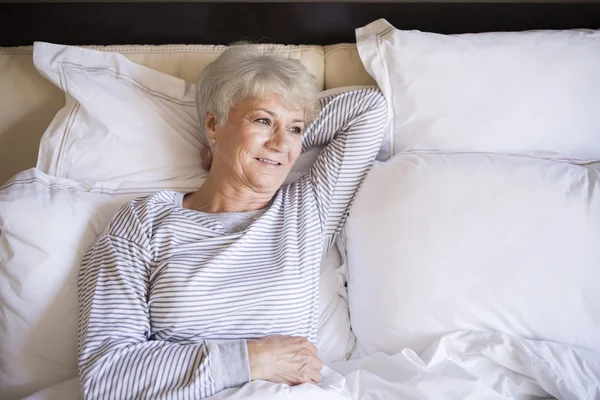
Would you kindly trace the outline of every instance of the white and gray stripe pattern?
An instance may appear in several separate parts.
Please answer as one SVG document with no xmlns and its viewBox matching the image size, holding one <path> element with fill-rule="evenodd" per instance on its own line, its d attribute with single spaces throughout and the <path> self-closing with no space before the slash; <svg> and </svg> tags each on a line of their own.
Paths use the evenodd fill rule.
<svg viewBox="0 0 600 400">
<path fill-rule="evenodd" d="M 309 174 L 279 189 L 265 213 L 241 232 L 227 233 L 216 218 L 174 205 L 177 192 L 164 190 L 126 204 L 113 219 L 105 231 L 84 257 L 79 279 L 79 372 L 85 399 L 196 399 L 209 396 L 225 388 L 241 385 L 251 379 L 245 340 L 275 334 L 302 336 L 316 343 L 318 315 L 318 283 L 321 258 L 343 226 L 348 210 L 357 190 L 373 163 L 381 144 L 387 113 L 385 100 L 376 88 L 348 92 L 321 99 L 322 112 L 304 135 L 303 149 L 327 144 Z"/>
</svg>

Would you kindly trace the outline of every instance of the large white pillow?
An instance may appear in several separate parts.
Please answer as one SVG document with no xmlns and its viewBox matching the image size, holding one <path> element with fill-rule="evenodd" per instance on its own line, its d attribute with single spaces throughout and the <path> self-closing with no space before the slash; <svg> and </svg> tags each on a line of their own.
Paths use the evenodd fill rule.
<svg viewBox="0 0 600 400">
<path fill-rule="evenodd" d="M 459 330 L 498 331 L 527 338 L 555 341 L 600 353 L 600 164 L 596 169 L 557 161 L 525 157 L 475 154 L 398 154 L 386 163 L 376 163 L 365 180 L 352 206 L 346 227 L 349 276 L 348 290 L 352 328 L 362 351 L 369 354 L 379 351 L 394 353 L 410 347 L 419 352 L 442 335 Z"/>
<path fill-rule="evenodd" d="M 368 72 L 374 77 L 390 105 L 389 109 L 393 120 L 393 153 L 416 149 L 526 154 L 557 158 L 600 159 L 600 31 L 540 31 L 445 35 L 396 29 L 385 20 L 381 19 L 356 30 L 358 50 Z"/>
<path fill-rule="evenodd" d="M 82 256 L 122 204 L 131 199 L 165 188 L 190 192 L 201 185 L 201 180 L 174 181 L 166 183 L 163 187 L 129 183 L 125 185 L 110 182 L 89 184 L 49 176 L 34 168 L 17 175 L 0 189 L 0 391 L 2 399 L 16 399 L 77 375 L 77 278 Z M 351 334 L 347 301 L 344 295 L 343 262 L 337 249 L 333 247 L 326 255 L 321 265 L 320 282 L 320 309 L 318 335 L 319 356 L 325 361 L 339 361 L 345 359 L 353 347 L 355 337 Z"/>
<path fill-rule="evenodd" d="M 37 42 L 34 46 L 34 65 L 41 74 L 65 92 L 66 104 L 57 114 L 45 133 L 40 143 L 37 167 L 49 175 L 81 181 L 150 182 L 200 178 L 206 173 L 201 167 L 200 151 L 203 147 L 200 136 L 194 97 L 194 86 L 186 81 L 134 63 L 118 53 L 98 51 L 76 47 Z"/>
<path fill-rule="evenodd" d="M 0 303 L 0 387 L 4 399 L 16 399 L 52 384 L 77 375 L 77 279 L 81 258 L 121 205 L 131 199 L 149 193 L 148 188 L 119 190 L 118 186 L 84 185 L 66 179 L 50 177 L 32 168 L 17 175 L 0 190 Z"/>
<path fill-rule="evenodd" d="M 194 98 L 195 86 L 184 80 L 134 63 L 119 53 L 87 49 L 78 47 L 36 42 L 34 48 L 34 63 L 39 72 L 65 92 L 66 104 L 56 115 L 40 142 L 37 168 L 50 175 L 79 181 L 104 182 L 153 182 L 202 178 L 207 174 L 201 167 L 200 150 L 208 144 L 200 132 Z M 321 149 L 317 148 L 302 155 L 294 167 L 290 179 L 295 178 L 308 171 Z M 327 96 L 359 88 L 354 86 L 323 91 L 319 96 Z M 380 154 L 380 159 L 389 159 L 389 151 L 385 148 Z M 284 53 L 288 58 L 295 55 Z"/>
</svg>

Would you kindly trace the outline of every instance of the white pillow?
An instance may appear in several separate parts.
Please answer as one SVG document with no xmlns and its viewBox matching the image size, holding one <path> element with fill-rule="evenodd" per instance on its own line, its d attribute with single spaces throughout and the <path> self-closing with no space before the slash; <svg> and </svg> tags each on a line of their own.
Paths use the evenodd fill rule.
<svg viewBox="0 0 600 400">
<path fill-rule="evenodd" d="M 20 398 L 53 384 L 77 375 L 77 279 L 81 258 L 122 204 L 133 198 L 142 196 L 163 188 L 190 192 L 201 185 L 202 181 L 194 180 L 168 182 L 164 187 L 150 187 L 146 184 L 95 183 L 89 184 L 49 176 L 34 168 L 17 175 L 0 190 L 0 387 L 3 398 Z M 351 335 L 347 300 L 337 292 L 345 290 L 341 272 L 345 267 L 335 246 L 327 253 L 321 266 L 320 283 L 320 311 L 317 342 L 320 357 L 325 361 L 341 361 L 352 349 L 355 338 Z"/>
<path fill-rule="evenodd" d="M 560 342 L 600 353 L 600 167 L 596 169 L 555 161 L 525 157 L 473 154 L 400 154 L 385 163 L 375 163 L 352 205 L 346 227 L 349 276 L 348 283 L 351 323 L 360 348 L 367 354 L 382 351 L 393 354 L 405 348 L 411 348 L 419 352 L 442 335 L 459 330 L 498 331 L 522 337 Z"/>
<path fill-rule="evenodd" d="M 356 30 L 358 50 L 368 72 L 374 77 L 390 105 L 389 109 L 393 120 L 393 153 L 416 149 L 517 154 L 533 154 L 552 158 L 600 159 L 600 31 L 532 31 L 450 35 L 397 30 L 385 20 L 381 19 Z"/>
<path fill-rule="evenodd" d="M 103 182 L 153 182 L 204 178 L 207 172 L 201 168 L 200 150 L 208 144 L 200 132 L 194 98 L 195 86 L 186 81 L 135 63 L 118 53 L 93 50 L 78 47 L 36 42 L 34 46 L 34 63 L 39 72 L 66 93 L 66 105 L 57 114 L 41 140 L 37 168 L 50 175 L 80 181 Z M 311 167 L 321 148 L 316 148 L 300 156 L 287 181 L 297 178 Z M 320 96 L 327 96 L 359 88 L 354 86 L 321 91 Z M 385 148 L 380 154 L 380 159 L 388 159 L 389 151 Z"/>
<path fill-rule="evenodd" d="M 120 191 L 118 187 L 104 188 L 99 185 L 79 185 L 69 180 L 50 177 L 33 168 L 17 175 L 0 190 L 0 299 L 0 386 L 6 398 L 19 398 L 49 385 L 77 375 L 77 279 L 81 258 L 121 205 L 131 199 L 149 193 L 148 189 Z"/>
<path fill-rule="evenodd" d="M 134 63 L 118 53 L 98 51 L 76 47 L 37 42 L 34 46 L 34 64 L 39 72 L 66 93 L 66 105 L 57 114 L 41 139 L 37 168 L 50 175 L 79 181 L 150 182 L 199 178 L 207 172 L 201 168 L 200 150 L 204 147 L 201 142 L 194 97 L 194 86 L 186 81 Z"/>
</svg>

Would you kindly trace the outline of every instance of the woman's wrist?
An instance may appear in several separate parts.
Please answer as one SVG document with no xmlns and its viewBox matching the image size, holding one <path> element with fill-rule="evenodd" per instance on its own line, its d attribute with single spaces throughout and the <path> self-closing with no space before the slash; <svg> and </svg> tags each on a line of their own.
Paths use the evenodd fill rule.
<svg viewBox="0 0 600 400">
<path fill-rule="evenodd" d="M 259 365 L 259 344 L 257 340 L 246 340 L 248 358 L 249 362 L 250 372 L 250 380 L 264 380 L 264 377 L 262 375 L 262 371 Z"/>
</svg>

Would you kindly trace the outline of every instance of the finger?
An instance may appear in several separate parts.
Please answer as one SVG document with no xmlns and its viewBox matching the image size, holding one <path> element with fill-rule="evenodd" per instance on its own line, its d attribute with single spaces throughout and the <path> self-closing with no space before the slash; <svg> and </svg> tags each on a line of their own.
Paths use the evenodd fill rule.
<svg viewBox="0 0 600 400">
<path fill-rule="evenodd" d="M 286 337 L 290 340 L 290 344 L 294 344 L 303 348 L 309 349 L 309 346 L 310 342 L 307 338 L 300 336 L 290 336 Z"/>
<path fill-rule="evenodd" d="M 312 357 L 309 361 L 309 365 L 313 368 L 317 370 L 317 371 L 321 371 L 324 365 L 322 360 L 317 357 Z"/>
<path fill-rule="evenodd" d="M 322 375 L 320 372 L 320 371 L 310 368 L 308 370 L 308 375 L 310 379 L 310 382 L 317 383 L 321 381 L 322 379 Z"/>
<path fill-rule="evenodd" d="M 318 349 L 314 344 L 307 340 L 306 345 L 306 346 L 309 350 L 312 353 L 310 354 L 316 355 L 318 353 Z"/>
<path fill-rule="evenodd" d="M 200 154 L 202 159 L 206 158 L 207 157 L 210 150 L 208 150 L 210 149 L 205 147 L 201 149 L 201 153 Z"/>
<path fill-rule="evenodd" d="M 295 338 L 297 342 L 297 343 L 310 350 L 312 354 L 313 353 L 316 354 L 317 350 L 317 348 L 311 341 L 304 337 L 296 336 L 292 337 Z"/>
<path fill-rule="evenodd" d="M 208 148 L 203 148 L 201 151 L 201 154 L 202 166 L 209 171 L 212 163 L 212 151 Z"/>
<path fill-rule="evenodd" d="M 210 170 L 211 165 L 210 160 L 209 160 L 205 158 L 205 159 L 202 160 L 202 167 L 206 170 Z"/>
</svg>

